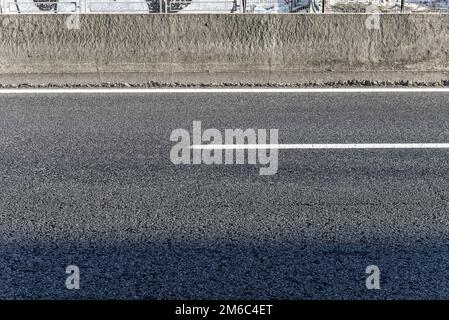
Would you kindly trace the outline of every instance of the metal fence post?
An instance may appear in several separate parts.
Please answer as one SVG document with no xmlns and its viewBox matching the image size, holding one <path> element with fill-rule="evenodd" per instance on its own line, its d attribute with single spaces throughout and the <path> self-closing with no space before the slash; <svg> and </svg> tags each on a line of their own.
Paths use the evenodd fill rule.
<svg viewBox="0 0 449 320">
<path fill-rule="evenodd" d="M 404 11 L 404 2 L 406 1 L 402 0 L 401 1 L 401 7 L 400 12 L 403 13 Z"/>
<path fill-rule="evenodd" d="M 325 11 L 325 0 L 322 0 L 322 8 L 321 13 L 324 13 Z"/>
<path fill-rule="evenodd" d="M 1 0 L 1 13 L 7 13 L 6 0 Z"/>
<path fill-rule="evenodd" d="M 80 0 L 80 13 L 82 13 L 82 14 L 87 12 L 87 0 Z"/>
</svg>

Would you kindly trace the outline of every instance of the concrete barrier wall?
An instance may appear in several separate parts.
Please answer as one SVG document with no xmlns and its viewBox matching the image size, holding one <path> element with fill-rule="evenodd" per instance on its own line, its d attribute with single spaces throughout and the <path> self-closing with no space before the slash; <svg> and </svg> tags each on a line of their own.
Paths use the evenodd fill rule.
<svg viewBox="0 0 449 320">
<path fill-rule="evenodd" d="M 166 77 L 188 83 L 196 74 L 200 80 L 207 74 L 211 80 L 227 74 L 223 79 L 265 81 L 275 81 L 308 79 L 317 74 L 328 79 L 340 78 L 387 77 L 389 73 L 418 75 L 422 78 L 430 74 L 445 78 L 449 71 L 449 14 L 397 14 L 380 15 L 379 29 L 369 30 L 366 26 L 367 15 L 362 14 L 288 15 L 218 15 L 212 14 L 190 15 L 163 14 L 133 15 L 81 15 L 79 24 L 67 15 L 0 15 L 0 79 L 5 79 L 9 75 L 18 79 L 38 79 L 38 74 L 84 76 L 85 81 L 103 81 L 108 74 L 128 74 L 141 75 L 136 78 L 144 81 Z"/>
</svg>

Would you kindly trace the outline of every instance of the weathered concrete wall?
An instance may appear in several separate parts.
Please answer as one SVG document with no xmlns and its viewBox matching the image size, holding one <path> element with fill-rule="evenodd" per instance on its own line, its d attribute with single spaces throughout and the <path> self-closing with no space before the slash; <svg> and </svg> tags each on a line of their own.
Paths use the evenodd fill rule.
<svg viewBox="0 0 449 320">
<path fill-rule="evenodd" d="M 67 28 L 67 15 L 0 15 L 0 79 L 13 74 L 19 80 L 26 79 L 25 74 L 37 74 L 41 73 L 82 75 L 100 81 L 103 75 L 118 73 L 140 74 L 140 80 L 151 80 L 157 75 L 176 80 L 178 75 L 182 82 L 188 82 L 189 74 L 208 74 L 219 78 L 223 74 L 232 74 L 233 81 L 239 81 L 239 74 L 251 75 L 255 82 L 272 74 L 280 82 L 285 77 L 307 79 L 306 75 L 319 74 L 331 79 L 334 75 L 349 79 L 352 74 L 371 75 L 391 73 L 408 74 L 436 74 L 444 77 L 449 70 L 449 15 L 441 14 L 380 15 L 380 30 L 370 30 L 364 25 L 368 16 L 363 14 L 291 15 L 216 15 L 212 14 L 192 15 L 115 15 L 81 15 L 78 30 Z"/>
</svg>

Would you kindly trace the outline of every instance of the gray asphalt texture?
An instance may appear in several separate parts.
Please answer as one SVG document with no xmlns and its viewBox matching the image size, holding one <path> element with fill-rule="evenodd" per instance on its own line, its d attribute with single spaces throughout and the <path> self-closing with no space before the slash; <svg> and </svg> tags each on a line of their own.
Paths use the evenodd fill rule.
<svg viewBox="0 0 449 320">
<path fill-rule="evenodd" d="M 173 143 L 169 139 L 172 129 L 183 128 L 191 131 L 192 121 L 201 119 L 203 128 L 279 129 L 279 143 L 368 143 L 449 142 L 449 93 L 184 93 L 110 94 L 0 94 L 0 298 L 47 298 L 70 299 L 88 298 L 285 299 L 322 299 L 449 298 L 449 150 L 280 150 L 278 174 L 260 177 L 257 165 L 172 165 L 169 156 Z M 365 286 L 365 267 L 373 264 L 379 266 L 381 273 L 381 290 L 367 290 Z M 65 267 L 71 264 L 79 266 L 81 273 L 81 290 L 65 289 Z"/>
</svg>

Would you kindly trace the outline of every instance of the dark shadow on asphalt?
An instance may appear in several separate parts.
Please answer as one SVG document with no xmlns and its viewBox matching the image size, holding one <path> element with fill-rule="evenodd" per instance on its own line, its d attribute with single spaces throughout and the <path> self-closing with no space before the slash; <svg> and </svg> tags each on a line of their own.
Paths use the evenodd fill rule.
<svg viewBox="0 0 449 320">
<path fill-rule="evenodd" d="M 79 243 L 3 244 L 0 253 L 0 298 L 46 298 L 69 299 L 87 298 L 150 299 L 317 299 L 328 298 L 332 299 L 439 298 L 449 298 L 449 251 L 446 243 L 393 245 L 353 244 L 325 245 L 298 243 L 278 244 L 266 242 L 254 244 L 240 242 L 216 243 L 174 243 L 167 241 L 163 243 L 130 243 L 118 245 L 110 245 L 100 242 L 93 244 Z M 365 286 L 365 268 L 373 263 L 381 269 L 381 290 L 367 290 Z M 81 289 L 69 291 L 65 287 L 65 268 L 71 264 L 78 265 L 81 273 Z"/>
</svg>

